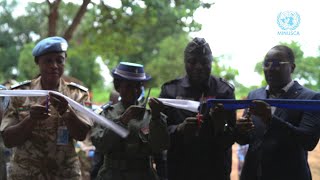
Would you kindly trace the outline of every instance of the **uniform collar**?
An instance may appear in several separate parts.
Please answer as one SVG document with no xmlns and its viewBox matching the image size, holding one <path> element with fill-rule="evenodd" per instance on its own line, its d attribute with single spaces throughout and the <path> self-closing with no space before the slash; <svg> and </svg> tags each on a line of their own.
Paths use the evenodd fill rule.
<svg viewBox="0 0 320 180">
<path fill-rule="evenodd" d="M 32 89 L 37 89 L 41 90 L 43 89 L 41 85 L 41 76 L 38 76 L 37 78 L 32 81 Z M 62 79 L 64 78 L 60 78 L 58 90 L 57 88 L 58 93 L 59 92 L 63 92 L 63 86 L 64 88 L 67 84 L 67 82 Z"/>
<path fill-rule="evenodd" d="M 187 88 L 192 86 L 190 83 L 188 76 L 189 75 L 187 75 L 183 77 L 182 81 L 181 86 Z M 207 87 L 210 87 L 211 83 L 212 84 L 211 80 L 211 76 L 209 76 L 207 83 Z"/>
</svg>

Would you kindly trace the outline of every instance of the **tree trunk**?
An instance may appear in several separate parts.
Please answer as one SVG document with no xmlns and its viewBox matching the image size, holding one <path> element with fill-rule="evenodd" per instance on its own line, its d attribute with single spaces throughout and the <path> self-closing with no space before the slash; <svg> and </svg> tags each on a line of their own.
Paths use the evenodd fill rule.
<svg viewBox="0 0 320 180">
<path fill-rule="evenodd" d="M 51 3 L 49 0 L 47 0 L 47 2 L 49 6 L 48 24 L 48 36 L 55 36 L 57 32 L 57 23 L 59 16 L 58 8 L 61 1 L 62 0 L 56 0 Z"/>
<path fill-rule="evenodd" d="M 83 0 L 83 2 L 77 13 L 72 22 L 72 23 L 65 32 L 64 37 L 67 41 L 70 41 L 74 32 L 75 32 L 76 28 L 79 24 L 82 18 L 87 10 L 87 8 L 88 4 L 92 1 L 90 0 Z"/>
</svg>

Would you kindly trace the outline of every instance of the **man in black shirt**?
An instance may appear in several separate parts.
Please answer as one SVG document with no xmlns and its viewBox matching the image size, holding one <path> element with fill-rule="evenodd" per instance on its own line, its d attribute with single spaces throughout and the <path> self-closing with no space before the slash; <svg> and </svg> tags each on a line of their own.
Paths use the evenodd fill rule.
<svg viewBox="0 0 320 180">
<path fill-rule="evenodd" d="M 201 112 L 203 115 L 202 123 L 200 125 L 196 113 L 170 107 L 165 110 L 168 117 L 168 128 L 171 139 L 170 147 L 167 153 L 168 175 L 168 180 L 192 180 L 197 179 L 205 180 L 210 179 L 225 180 L 230 179 L 231 165 L 231 146 L 235 142 L 231 132 L 235 123 L 236 116 L 235 111 L 223 111 L 213 112 L 204 105 L 202 105 Z M 234 87 L 221 78 L 211 75 L 211 67 L 213 59 L 212 53 L 208 43 L 202 38 L 194 38 L 186 47 L 184 53 L 184 57 L 186 76 L 168 82 L 163 84 L 159 98 L 181 99 L 185 99 L 203 102 L 207 99 L 211 98 L 228 99 L 235 99 Z"/>
</svg>

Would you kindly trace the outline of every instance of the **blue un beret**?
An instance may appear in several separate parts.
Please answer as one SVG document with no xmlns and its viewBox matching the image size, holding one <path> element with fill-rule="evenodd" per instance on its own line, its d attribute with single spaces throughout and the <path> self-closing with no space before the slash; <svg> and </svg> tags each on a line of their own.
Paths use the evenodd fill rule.
<svg viewBox="0 0 320 180">
<path fill-rule="evenodd" d="M 32 55 L 35 57 L 37 57 L 47 53 L 54 52 L 66 52 L 68 47 L 68 43 L 67 42 L 64 38 L 56 36 L 54 37 L 49 37 L 44 39 L 37 43 L 35 47 L 33 48 Z"/>
<path fill-rule="evenodd" d="M 114 69 L 112 70 L 112 74 L 113 78 L 118 79 L 134 81 L 147 81 L 151 79 L 151 76 L 150 76 L 144 72 L 144 68 L 143 65 L 134 63 L 126 62 L 120 62 L 118 66 Z"/>
</svg>

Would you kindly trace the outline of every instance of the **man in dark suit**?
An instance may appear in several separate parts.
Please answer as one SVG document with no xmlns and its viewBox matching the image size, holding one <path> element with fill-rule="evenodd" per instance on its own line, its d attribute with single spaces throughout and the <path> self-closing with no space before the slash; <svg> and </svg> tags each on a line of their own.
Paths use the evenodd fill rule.
<svg viewBox="0 0 320 180">
<path fill-rule="evenodd" d="M 255 100 L 253 106 L 246 110 L 243 117 L 237 123 L 237 127 L 240 135 L 238 141 L 241 144 L 249 144 L 249 148 L 245 160 L 241 176 L 241 180 L 282 180 L 286 179 L 303 180 L 308 180 L 312 179 L 307 159 L 308 152 L 314 149 L 319 139 L 320 127 L 320 113 L 318 112 L 293 110 L 271 107 L 265 102 Z M 297 82 L 292 80 L 291 76 L 295 68 L 295 60 L 293 51 L 289 47 L 282 45 L 277 45 L 269 50 L 265 57 L 263 64 L 265 78 L 268 84 L 267 87 L 260 88 L 249 93 L 248 99 L 293 99 L 316 100 L 320 100 L 320 94 L 304 87 Z"/>
</svg>

